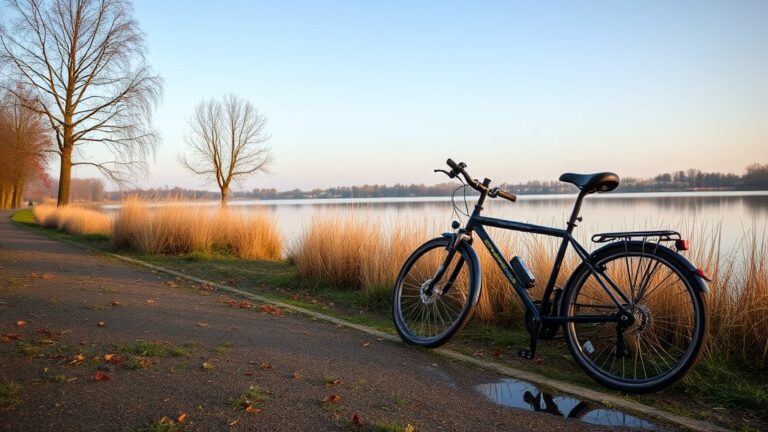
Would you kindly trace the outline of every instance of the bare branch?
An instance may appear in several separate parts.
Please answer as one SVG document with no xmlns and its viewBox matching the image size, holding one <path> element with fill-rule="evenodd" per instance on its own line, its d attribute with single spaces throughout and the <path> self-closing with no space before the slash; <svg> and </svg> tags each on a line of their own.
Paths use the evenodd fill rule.
<svg viewBox="0 0 768 432">
<path fill-rule="evenodd" d="M 133 16 L 130 0 L 6 0 L 12 25 L 0 29 L 0 61 L 7 63 L 6 78 L 22 83 L 25 90 L 30 92 L 30 109 L 47 117 L 63 162 L 60 177 L 59 202 L 68 202 L 68 184 L 73 155 L 84 158 L 75 162 L 94 166 L 111 180 L 124 179 L 146 165 L 143 161 L 155 147 L 160 137 L 151 127 L 151 114 L 161 99 L 163 82 L 145 62 L 144 54 L 146 50 L 144 36 Z M 114 154 L 114 161 L 105 163 L 90 161 L 83 147 L 102 146 Z"/>
<path fill-rule="evenodd" d="M 184 138 L 190 150 L 190 156 L 179 156 L 179 162 L 191 173 L 215 180 L 221 192 L 222 205 L 226 205 L 227 196 L 230 185 L 258 172 L 266 172 L 272 161 L 271 150 L 264 144 L 269 138 L 265 131 L 267 122 L 265 117 L 261 115 L 251 103 L 233 95 L 228 95 L 219 100 L 201 101 L 188 121 L 191 132 Z"/>
</svg>

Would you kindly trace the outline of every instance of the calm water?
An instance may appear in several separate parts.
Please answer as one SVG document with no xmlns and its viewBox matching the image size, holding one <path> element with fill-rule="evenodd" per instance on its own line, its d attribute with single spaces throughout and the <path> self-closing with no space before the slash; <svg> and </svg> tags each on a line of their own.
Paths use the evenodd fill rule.
<svg viewBox="0 0 768 432">
<path fill-rule="evenodd" d="M 745 235 L 756 233 L 764 243 L 768 221 L 768 191 L 762 192 L 720 192 L 603 194 L 586 197 L 581 213 L 584 219 L 577 229 L 578 238 L 587 242 L 592 233 L 619 230 L 676 229 L 695 241 L 702 241 L 701 229 L 709 231 L 718 227 L 721 231 L 721 252 L 738 251 Z M 403 221 L 429 226 L 434 235 L 450 230 L 450 221 L 457 218 L 449 197 L 429 198 L 399 198 L 237 201 L 229 203 L 231 208 L 243 211 L 266 210 L 274 215 L 284 236 L 289 242 L 297 237 L 311 222 L 313 218 L 329 214 L 341 217 L 352 214 L 365 220 L 380 219 L 387 227 Z M 572 207 L 575 195 L 531 195 L 520 197 L 514 204 L 500 199 L 486 201 L 484 215 L 513 219 L 531 223 L 563 227 Z M 105 212 L 115 212 L 118 205 L 107 205 L 102 207 Z M 194 205 L 216 207 L 218 202 L 199 202 Z M 456 202 L 463 208 L 463 200 L 459 197 Z M 471 212 L 473 202 L 470 198 L 468 204 Z"/>
</svg>

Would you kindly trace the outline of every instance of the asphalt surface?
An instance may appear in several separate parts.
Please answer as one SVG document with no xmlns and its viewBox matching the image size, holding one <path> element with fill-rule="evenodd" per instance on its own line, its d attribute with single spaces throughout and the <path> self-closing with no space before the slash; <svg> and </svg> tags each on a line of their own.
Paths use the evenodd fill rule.
<svg viewBox="0 0 768 432">
<path fill-rule="evenodd" d="M 0 431 L 137 431 L 166 416 L 175 420 L 186 413 L 178 430 L 212 431 L 219 430 L 308 430 L 317 431 L 360 430 L 351 420 L 355 414 L 364 427 L 394 425 L 404 429 L 409 424 L 419 431 L 566 431 L 609 430 L 583 422 L 497 405 L 475 390 L 475 386 L 500 381 L 500 376 L 441 358 L 426 351 L 382 340 L 346 328 L 227 297 L 204 286 L 196 286 L 63 243 L 11 223 L 8 212 L 0 214 L 0 384 L 18 383 L 18 394 L 0 410 Z M 251 403 L 252 414 L 232 401 L 248 391 L 252 384 L 267 392 L 265 401 Z M 151 346 L 167 352 L 151 353 Z M 114 354 L 108 362 L 104 356 Z"/>
</svg>

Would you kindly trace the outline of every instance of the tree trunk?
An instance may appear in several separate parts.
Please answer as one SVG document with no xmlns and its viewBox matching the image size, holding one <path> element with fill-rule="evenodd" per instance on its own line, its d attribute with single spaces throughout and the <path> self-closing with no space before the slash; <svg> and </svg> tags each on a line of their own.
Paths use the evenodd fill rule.
<svg viewBox="0 0 768 432">
<path fill-rule="evenodd" d="M 221 207 L 226 207 L 227 205 L 227 199 L 229 190 L 228 189 L 228 185 L 220 188 L 221 194 Z"/>
<path fill-rule="evenodd" d="M 7 188 L 7 184 L 3 182 L 0 185 L 0 209 L 5 209 L 6 207 Z"/>
<path fill-rule="evenodd" d="M 59 182 L 58 197 L 57 206 L 63 206 L 69 204 L 70 196 L 71 171 L 72 165 L 71 155 L 72 153 L 72 147 L 65 147 L 61 153 L 61 158 Z"/>
<path fill-rule="evenodd" d="M 11 202 L 11 208 L 17 208 L 21 207 L 22 193 L 22 186 L 20 180 L 16 179 L 14 182 L 13 186 Z"/>
</svg>

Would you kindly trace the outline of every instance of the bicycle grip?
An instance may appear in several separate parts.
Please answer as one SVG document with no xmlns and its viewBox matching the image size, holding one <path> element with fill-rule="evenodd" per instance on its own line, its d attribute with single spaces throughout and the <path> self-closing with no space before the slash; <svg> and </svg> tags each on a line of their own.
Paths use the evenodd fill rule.
<svg viewBox="0 0 768 432">
<path fill-rule="evenodd" d="M 454 162 L 450 157 L 446 162 L 448 166 L 452 168 L 452 170 L 457 171 L 455 172 L 460 172 L 460 168 L 458 164 Z"/>
<path fill-rule="evenodd" d="M 497 193 L 498 196 L 508 200 L 512 202 L 515 202 L 517 197 L 513 194 L 502 190 L 499 190 Z"/>
</svg>

